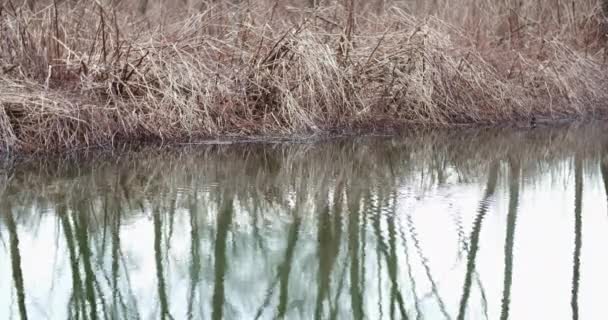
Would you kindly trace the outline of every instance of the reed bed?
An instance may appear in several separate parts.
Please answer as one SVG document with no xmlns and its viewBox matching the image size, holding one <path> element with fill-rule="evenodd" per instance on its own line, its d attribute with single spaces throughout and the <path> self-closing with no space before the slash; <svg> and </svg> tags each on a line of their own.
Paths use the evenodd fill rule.
<svg viewBox="0 0 608 320">
<path fill-rule="evenodd" d="M 214 137 L 227 137 L 324 135 L 344 132 L 381 131 L 418 127 L 445 127 L 561 120 L 605 115 L 608 98 L 606 61 L 606 20 L 601 1 L 525 0 L 514 3 L 496 0 L 378 1 L 336 0 L 312 1 L 208 1 L 122 0 L 90 1 L 4 0 L 0 6 L 0 152 L 60 152 L 68 149 L 97 146 L 113 146 L 120 142 L 163 141 L 190 141 Z"/>
</svg>

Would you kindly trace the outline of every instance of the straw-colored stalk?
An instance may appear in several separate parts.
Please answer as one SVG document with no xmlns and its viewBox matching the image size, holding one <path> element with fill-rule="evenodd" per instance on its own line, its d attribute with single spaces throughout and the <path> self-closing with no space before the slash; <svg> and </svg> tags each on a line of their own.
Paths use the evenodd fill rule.
<svg viewBox="0 0 608 320">
<path fill-rule="evenodd" d="M 52 151 L 130 141 L 163 140 L 180 141 L 217 136 L 270 136 L 397 128 L 513 123 L 535 118 L 551 120 L 604 115 L 608 95 L 606 87 L 604 18 L 599 1 L 525 0 L 516 5 L 503 1 L 478 0 L 421 2 L 417 1 L 250 1 L 86 1 L 39 1 L 20 3 L 8 1 L 0 6 L 0 151 Z"/>
</svg>

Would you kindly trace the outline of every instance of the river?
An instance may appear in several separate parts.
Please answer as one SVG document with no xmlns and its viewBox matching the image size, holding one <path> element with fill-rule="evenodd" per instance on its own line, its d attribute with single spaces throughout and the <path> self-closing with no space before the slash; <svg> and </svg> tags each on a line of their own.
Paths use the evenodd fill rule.
<svg viewBox="0 0 608 320">
<path fill-rule="evenodd" d="M 12 319 L 490 319 L 607 319 L 608 251 L 608 137 L 605 125 L 592 124 L 557 128 L 430 131 L 387 137 L 342 138 L 314 143 L 267 143 L 127 149 L 113 153 L 94 151 L 65 158 L 24 159 L 4 164 L 0 174 L 0 319 Z"/>
</svg>

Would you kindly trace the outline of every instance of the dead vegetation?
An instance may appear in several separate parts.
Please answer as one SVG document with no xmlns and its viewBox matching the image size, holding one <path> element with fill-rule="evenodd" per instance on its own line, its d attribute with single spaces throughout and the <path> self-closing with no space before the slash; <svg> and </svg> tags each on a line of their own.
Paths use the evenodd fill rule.
<svg viewBox="0 0 608 320">
<path fill-rule="evenodd" d="M 51 151 L 143 140 L 187 140 L 215 136 L 287 135 L 395 127 L 494 124 L 540 118 L 550 120 L 604 115 L 608 99 L 606 63 L 606 5 L 596 0 L 523 0 L 516 3 L 502 0 L 372 1 L 344 0 L 286 1 L 116 0 L 92 1 L 4 0 L 0 6 L 0 149 L 5 152 Z"/>
</svg>

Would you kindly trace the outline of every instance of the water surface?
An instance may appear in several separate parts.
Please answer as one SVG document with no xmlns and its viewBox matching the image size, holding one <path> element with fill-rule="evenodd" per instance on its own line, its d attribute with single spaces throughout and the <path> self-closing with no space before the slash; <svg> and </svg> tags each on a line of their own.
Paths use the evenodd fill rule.
<svg viewBox="0 0 608 320">
<path fill-rule="evenodd" d="M 429 132 L 398 137 L 370 137 L 318 143 L 203 146 L 164 150 L 125 151 L 114 154 L 91 154 L 65 159 L 38 159 L 4 165 L 0 175 L 0 319 L 10 319 L 508 319 L 607 319 L 605 299 L 608 286 L 608 200 L 608 136 L 600 125 L 553 129 L 468 131 L 453 133 Z"/>
</svg>

